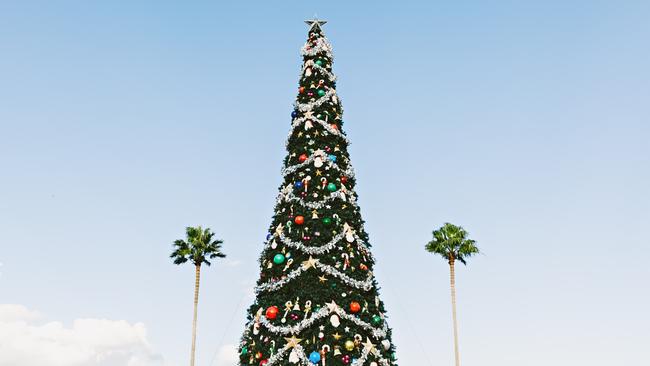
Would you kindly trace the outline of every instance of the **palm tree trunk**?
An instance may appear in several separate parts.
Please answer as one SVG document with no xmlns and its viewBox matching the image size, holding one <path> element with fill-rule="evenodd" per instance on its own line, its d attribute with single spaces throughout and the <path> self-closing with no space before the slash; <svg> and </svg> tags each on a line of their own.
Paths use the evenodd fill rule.
<svg viewBox="0 0 650 366">
<path fill-rule="evenodd" d="M 196 335 L 198 309 L 199 288 L 201 266 L 199 263 L 196 267 L 195 283 L 194 300 L 194 310 L 193 317 L 192 334 L 191 357 L 190 366 L 194 366 L 195 362 Z"/>
<path fill-rule="evenodd" d="M 451 291 L 452 311 L 453 323 L 454 339 L 455 361 L 455 366 L 460 366 L 459 350 L 458 339 L 457 314 L 456 309 L 456 300 L 455 277 L 455 259 L 453 258 L 449 260 L 450 270 L 450 279 Z"/>
</svg>

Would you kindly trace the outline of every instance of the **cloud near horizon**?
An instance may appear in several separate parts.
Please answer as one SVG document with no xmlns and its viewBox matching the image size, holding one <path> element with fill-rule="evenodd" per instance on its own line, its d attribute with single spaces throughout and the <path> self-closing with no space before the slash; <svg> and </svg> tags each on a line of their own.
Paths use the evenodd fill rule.
<svg viewBox="0 0 650 366">
<path fill-rule="evenodd" d="M 12 304 L 0 304 L 0 365 L 8 366 L 164 366 L 162 356 L 153 351 L 147 340 L 146 329 L 143 323 L 131 324 L 123 320 L 95 319 L 91 318 L 75 319 L 69 328 L 59 321 L 43 321 L 43 315 L 24 306 Z"/>
</svg>

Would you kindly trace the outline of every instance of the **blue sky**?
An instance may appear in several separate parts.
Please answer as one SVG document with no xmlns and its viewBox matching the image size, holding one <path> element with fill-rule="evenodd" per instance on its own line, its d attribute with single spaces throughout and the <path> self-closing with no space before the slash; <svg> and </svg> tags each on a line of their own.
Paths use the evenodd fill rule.
<svg viewBox="0 0 650 366">
<path fill-rule="evenodd" d="M 182 236 L 185 225 L 202 225 L 215 229 L 229 258 L 204 271 L 199 318 L 198 365 L 227 366 L 229 347 L 239 341 L 252 286 L 258 275 L 257 259 L 271 218 L 300 67 L 299 51 L 308 32 L 302 21 L 316 13 L 330 22 L 324 27 L 333 47 L 352 161 L 357 172 L 359 201 L 378 263 L 376 269 L 402 366 L 452 364 L 452 349 L 447 265 L 422 251 L 434 228 L 447 221 L 465 226 L 485 253 L 458 270 L 461 355 L 464 365 L 634 365 L 650 359 L 649 241 L 646 234 L 650 221 L 650 68 L 650 3 L 642 1 L 348 2 L 163 2 L 12 1 L 0 3 L 0 304 L 5 304 L 5 322 L 40 327 L 55 321 L 59 328 L 82 334 L 79 318 L 99 322 L 89 328 L 124 335 L 116 349 L 136 365 L 185 365 L 189 351 L 193 274 L 191 266 L 176 267 L 168 259 L 172 241 Z M 47 353 L 34 345 L 31 353 L 47 355 L 39 361 L 17 353 L 15 364 L 48 366 Z M 81 357 L 69 365 L 100 365 Z M 105 366 L 127 364 L 121 359 L 100 363 Z M 82 349 L 105 347 L 101 340 Z M 25 340 L 34 335 L 23 329 Z"/>
</svg>

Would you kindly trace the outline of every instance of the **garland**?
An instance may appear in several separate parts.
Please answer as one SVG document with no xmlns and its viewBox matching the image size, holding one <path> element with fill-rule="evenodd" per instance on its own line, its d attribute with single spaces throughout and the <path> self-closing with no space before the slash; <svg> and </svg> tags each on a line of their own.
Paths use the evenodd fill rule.
<svg viewBox="0 0 650 366">
<path fill-rule="evenodd" d="M 287 185 L 281 192 L 276 200 L 276 204 L 278 204 L 284 199 L 288 202 L 296 202 L 300 203 L 303 207 L 307 207 L 311 209 L 321 209 L 326 206 L 328 202 L 332 201 L 337 198 L 343 199 L 340 192 L 334 192 L 322 200 L 317 202 L 306 202 L 302 199 L 298 197 L 292 192 L 291 185 Z M 350 194 L 349 201 L 355 208 L 358 208 L 356 204 L 356 199 L 353 194 Z"/>
<path fill-rule="evenodd" d="M 387 335 L 387 326 L 385 321 L 383 329 L 378 329 L 354 316 L 348 314 L 339 306 L 335 304 L 329 305 L 314 313 L 308 318 L 293 326 L 278 326 L 274 325 L 263 315 L 260 316 L 260 322 L 263 326 L 274 334 L 291 335 L 299 334 L 301 332 L 305 329 L 310 327 L 317 321 L 327 317 L 334 313 L 340 317 L 355 323 L 357 325 L 371 332 L 374 338 L 378 340 L 385 338 Z"/>
<path fill-rule="evenodd" d="M 335 95 L 336 95 L 336 90 L 334 89 L 328 89 L 325 94 L 325 95 L 319 98 L 318 100 L 304 104 L 302 103 L 295 103 L 295 107 L 302 112 L 312 111 L 315 107 L 318 107 L 324 103 L 330 98 Z"/>
<path fill-rule="evenodd" d="M 349 163 L 345 170 L 341 169 L 336 163 L 327 158 L 326 154 L 321 150 L 315 150 L 304 162 L 291 166 L 282 169 L 281 174 L 285 177 L 290 174 L 301 168 L 306 166 L 312 163 L 316 157 L 320 157 L 326 161 L 330 168 L 333 168 L 341 172 L 350 178 L 354 178 L 354 170 Z"/>
<path fill-rule="evenodd" d="M 327 253 L 334 248 L 339 241 L 345 236 L 345 232 L 341 232 L 332 238 L 327 244 L 320 246 L 305 246 L 303 243 L 294 241 L 286 237 L 283 232 L 279 236 L 280 242 L 285 245 L 292 248 L 297 249 L 306 254 L 313 255 L 318 255 L 322 254 Z M 367 247 L 355 232 L 353 235 L 358 244 L 362 251 L 370 255 L 368 247 Z M 270 246 L 270 242 L 271 241 L 267 242 L 267 247 Z"/>
<path fill-rule="evenodd" d="M 288 139 L 291 137 L 294 132 L 293 128 L 294 129 L 304 122 L 310 120 L 319 124 L 328 132 L 336 136 L 342 137 L 348 146 L 350 142 L 346 136 L 342 134 L 339 130 L 334 128 L 329 124 L 327 122 L 317 118 L 313 116 L 311 117 L 297 117 L 292 123 L 292 130 L 289 132 Z M 286 146 L 289 142 L 287 141 Z"/>
<path fill-rule="evenodd" d="M 373 284 L 373 277 L 372 272 L 369 272 L 365 281 L 360 281 L 350 277 L 336 269 L 336 268 L 326 264 L 320 263 L 317 259 L 314 266 L 322 272 L 338 278 L 350 286 L 367 291 L 371 291 Z M 264 291 L 275 291 L 283 287 L 287 283 L 298 277 L 309 268 L 302 266 L 291 272 L 285 277 L 279 280 L 274 281 L 272 280 L 257 286 L 255 290 L 257 294 Z"/>
<path fill-rule="evenodd" d="M 329 59 L 334 60 L 332 52 L 331 54 L 332 47 L 328 40 L 323 37 L 316 40 L 316 45 L 307 49 L 310 45 L 307 43 L 302 47 L 301 52 L 301 56 L 314 56 L 320 52 L 325 52 Z"/>
</svg>

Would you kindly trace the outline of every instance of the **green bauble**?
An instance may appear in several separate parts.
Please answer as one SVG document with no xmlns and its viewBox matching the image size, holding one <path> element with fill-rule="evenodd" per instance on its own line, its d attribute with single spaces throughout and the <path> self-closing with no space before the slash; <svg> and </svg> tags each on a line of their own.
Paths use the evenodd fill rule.
<svg viewBox="0 0 650 366">
<path fill-rule="evenodd" d="M 248 354 L 248 350 L 247 346 L 244 346 L 243 348 L 242 346 L 241 355 L 244 356 Z"/>
<path fill-rule="evenodd" d="M 317 92 L 318 96 L 321 97 L 325 96 L 326 93 L 325 90 L 321 89 L 320 88 Z"/>
<path fill-rule="evenodd" d="M 328 225 L 330 225 L 332 221 L 332 219 L 328 217 L 326 217 L 322 219 L 323 224 Z"/>
<path fill-rule="evenodd" d="M 321 66 L 323 65 L 323 61 L 319 59 L 320 60 L 316 60 L 315 63 L 316 65 Z"/>
<path fill-rule="evenodd" d="M 280 264 L 284 263 L 285 259 L 285 256 L 283 254 L 279 253 L 274 256 L 273 261 L 274 263 L 279 265 Z"/>
<path fill-rule="evenodd" d="M 337 190 L 337 188 L 335 184 L 334 183 L 330 183 L 327 185 L 327 189 L 331 192 L 333 192 Z"/>
<path fill-rule="evenodd" d="M 382 320 L 381 316 L 377 315 L 373 315 L 372 319 L 372 323 L 375 325 L 380 325 L 382 321 Z"/>
</svg>

